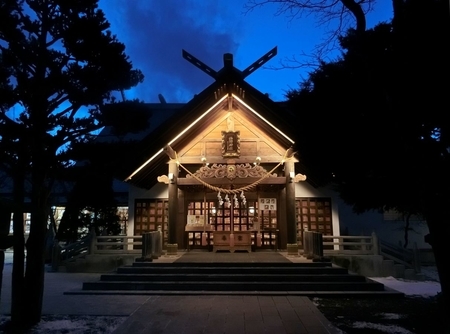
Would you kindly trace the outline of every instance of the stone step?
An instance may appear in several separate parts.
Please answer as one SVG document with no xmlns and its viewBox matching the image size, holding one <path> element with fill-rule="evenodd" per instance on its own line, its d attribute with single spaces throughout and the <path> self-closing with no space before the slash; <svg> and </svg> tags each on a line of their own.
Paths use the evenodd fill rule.
<svg viewBox="0 0 450 334">
<path fill-rule="evenodd" d="M 256 267 L 263 267 L 261 268 L 273 267 L 280 268 L 278 267 L 297 268 L 322 268 L 333 267 L 332 262 L 302 262 L 298 263 L 290 262 L 157 262 L 135 261 L 132 265 L 127 267 L 147 267 L 151 268 L 160 267 L 164 268 L 165 267 L 176 268 L 191 267 L 208 268 L 212 267 L 215 268 L 226 267 L 224 268 L 233 267 L 243 268 Z"/>
<path fill-rule="evenodd" d="M 213 266 L 207 267 L 199 267 L 195 266 L 189 267 L 170 267 L 166 266 L 162 267 L 157 266 L 153 267 L 137 267 L 131 266 L 129 267 L 119 267 L 116 273 L 123 274 L 171 274 L 175 273 L 184 274 L 262 274 L 274 273 L 286 275 L 293 274 L 313 275 L 340 274 L 347 274 L 348 272 L 345 268 L 335 267 L 312 268 L 304 267 L 261 267 L 257 266 L 245 267 L 236 267 L 232 266 L 228 267 L 217 267 Z"/>
<path fill-rule="evenodd" d="M 359 275 L 350 274 L 347 269 L 333 265 L 327 262 L 209 262 L 175 262 L 171 263 L 157 262 L 142 262 L 136 261 L 132 265 L 119 267 L 115 273 L 101 275 L 99 281 L 83 283 L 82 290 L 70 292 L 73 294 L 181 294 L 185 295 L 196 294 L 291 294 L 308 296 L 317 295 L 343 296 L 352 295 L 384 295 L 397 296 L 402 294 L 395 291 L 388 291 L 383 284 L 371 280 Z"/>
<path fill-rule="evenodd" d="M 100 278 L 101 281 L 120 281 L 124 282 L 129 281 L 139 281 L 148 282 L 161 281 L 168 282 L 172 281 L 177 282 L 193 282 L 198 281 L 221 282 L 252 282 L 256 281 L 277 283 L 280 282 L 366 282 L 365 276 L 344 274 L 328 274 L 324 275 L 316 274 L 312 275 L 308 274 L 304 275 L 292 274 L 281 274 L 277 273 L 263 274 L 208 274 L 204 275 L 200 274 L 187 274 L 175 273 L 173 274 L 103 274 Z"/>
<path fill-rule="evenodd" d="M 266 291 L 359 291 L 384 291 L 383 284 L 375 282 L 303 282 L 299 283 L 293 282 L 266 282 L 257 281 L 249 282 L 237 282 L 219 281 L 215 282 L 207 281 L 183 282 L 171 282 L 157 281 L 153 282 L 135 281 L 126 282 L 120 281 L 101 281 L 97 282 L 87 282 L 83 283 L 83 290 L 108 290 L 112 291 L 117 290 L 140 290 L 144 291 L 149 290 L 172 291 Z"/>
</svg>

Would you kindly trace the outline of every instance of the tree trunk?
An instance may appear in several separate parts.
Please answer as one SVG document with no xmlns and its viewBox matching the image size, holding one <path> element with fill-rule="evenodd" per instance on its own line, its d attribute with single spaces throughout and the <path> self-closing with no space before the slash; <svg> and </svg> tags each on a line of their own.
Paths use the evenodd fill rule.
<svg viewBox="0 0 450 334">
<path fill-rule="evenodd" d="M 25 274 L 25 294 L 27 298 L 27 303 L 25 304 L 26 316 L 25 322 L 27 326 L 32 326 L 40 322 L 42 313 L 43 296 L 44 288 L 45 260 L 45 246 L 47 226 L 48 210 L 48 202 L 49 190 L 46 183 L 48 177 L 47 173 L 51 165 L 52 158 L 52 154 L 57 154 L 50 150 L 51 145 L 47 142 L 48 137 L 46 130 L 47 114 L 46 101 L 41 96 L 37 95 L 36 100 L 36 104 L 30 108 L 30 119 L 33 125 L 32 131 L 31 154 L 31 206 L 32 204 L 31 217 L 30 234 L 26 244 L 27 250 L 27 262 Z M 41 72 L 45 67 L 38 66 L 37 72 Z M 36 91 L 38 94 L 42 87 L 36 86 Z M 40 78 L 41 74 L 36 76 Z"/>
<path fill-rule="evenodd" d="M 25 199 L 24 192 L 24 184 L 25 174 L 18 170 L 17 171 L 13 178 L 13 195 L 14 201 L 13 224 L 13 262 L 12 277 L 11 300 L 11 321 L 14 326 L 22 326 L 25 315 L 25 311 L 24 306 L 25 302 L 24 287 L 24 268 L 25 256 L 24 252 L 25 248 L 24 233 L 24 221 L 23 217 L 24 213 L 24 203 Z"/>
<path fill-rule="evenodd" d="M 45 207 L 38 207 L 32 215 L 32 222 L 30 230 L 30 235 L 27 242 L 27 262 L 25 276 L 25 293 L 27 297 L 26 310 L 26 321 L 28 325 L 33 325 L 39 322 L 41 318 L 44 286 L 45 260 L 45 241 L 47 220 L 46 219 L 46 208 Z"/>
<path fill-rule="evenodd" d="M 32 160 L 33 164 L 32 177 L 32 188 L 31 195 L 32 207 L 30 233 L 27 243 L 27 262 L 25 276 L 25 293 L 27 297 L 26 310 L 26 324 L 30 326 L 37 324 L 41 320 L 44 288 L 45 260 L 45 244 L 47 231 L 48 203 L 48 190 L 46 186 L 46 152 L 42 141 L 35 144 L 33 148 Z"/>
<path fill-rule="evenodd" d="M 448 238 L 450 231 L 450 226 L 448 218 L 445 214 L 430 214 L 425 217 L 426 218 L 430 233 L 430 242 L 433 250 L 442 291 L 442 306 L 441 310 L 444 317 L 448 316 L 450 314 L 449 299 L 450 275 L 448 269 Z M 446 318 L 442 319 L 446 321 Z M 447 321 L 442 323 L 448 323 Z"/>
<path fill-rule="evenodd" d="M 58 230 L 56 225 L 55 216 L 54 218 L 55 212 L 52 208 L 50 208 L 49 212 L 50 225 L 50 227 L 53 231 L 53 233 L 56 237 Z M 56 211 L 56 208 L 55 209 Z"/>
<path fill-rule="evenodd" d="M 4 250 L 0 250 L 0 302 L 1 300 L 1 289 L 3 281 L 3 273 L 5 261 L 5 254 Z"/>
<path fill-rule="evenodd" d="M 341 0 L 342 4 L 350 11 L 355 18 L 356 22 L 356 29 L 355 29 L 358 33 L 362 33 L 365 32 L 366 28 L 366 18 L 363 10 L 360 4 L 358 3 L 354 0 Z"/>
<path fill-rule="evenodd" d="M 405 220 L 404 238 L 404 246 L 402 246 L 406 249 L 408 245 L 409 241 L 409 234 L 410 220 L 411 214 L 407 214 Z"/>
</svg>

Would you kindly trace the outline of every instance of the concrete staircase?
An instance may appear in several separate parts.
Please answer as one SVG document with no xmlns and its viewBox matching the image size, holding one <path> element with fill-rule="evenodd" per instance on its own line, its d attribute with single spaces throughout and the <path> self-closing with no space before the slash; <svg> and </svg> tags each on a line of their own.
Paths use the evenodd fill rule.
<svg viewBox="0 0 450 334">
<path fill-rule="evenodd" d="M 99 281 L 83 283 L 82 291 L 70 292 L 74 294 L 277 294 L 334 296 L 363 295 L 379 295 L 402 296 L 399 292 L 386 289 L 383 284 L 368 279 L 363 276 L 351 274 L 345 268 L 334 266 L 328 262 L 290 263 L 245 263 L 241 262 L 231 263 L 177 263 L 134 262 L 132 265 L 119 267 L 115 273 L 102 274 Z"/>
<path fill-rule="evenodd" d="M 415 243 L 413 249 L 405 249 L 398 245 L 394 245 L 381 240 L 379 242 L 380 255 L 383 256 L 382 269 L 382 276 L 391 276 L 397 278 L 402 278 L 412 280 L 424 280 L 426 276 L 420 273 L 420 258 L 419 251 Z"/>
<path fill-rule="evenodd" d="M 400 263 L 397 263 L 393 260 L 387 259 L 382 260 L 382 276 L 386 277 L 391 276 L 395 278 L 403 278 L 409 280 L 424 281 L 427 277 L 421 273 L 417 273 L 415 269 L 409 268 L 405 265 Z"/>
</svg>

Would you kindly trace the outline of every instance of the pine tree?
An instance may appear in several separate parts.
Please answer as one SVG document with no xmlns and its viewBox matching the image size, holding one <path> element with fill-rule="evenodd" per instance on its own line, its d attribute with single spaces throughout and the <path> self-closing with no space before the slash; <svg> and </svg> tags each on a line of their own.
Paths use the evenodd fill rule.
<svg viewBox="0 0 450 334">
<path fill-rule="evenodd" d="M 63 168 L 71 164 L 70 155 L 64 153 L 71 144 L 89 140 L 93 131 L 102 127 L 101 108 L 105 103 L 110 102 L 114 91 L 126 90 L 143 81 L 143 75 L 139 70 L 135 70 L 125 53 L 125 46 L 116 39 L 109 30 L 109 24 L 102 11 L 98 9 L 98 0 L 79 0 L 75 1 L 55 0 L 5 0 L 0 3 L 0 134 L 0 143 L 8 159 L 1 160 L 5 171 L 13 171 L 16 164 L 30 176 L 31 221 L 30 234 L 26 245 L 27 253 L 26 269 L 23 275 L 23 256 L 20 264 L 22 231 L 15 225 L 15 239 L 20 241 L 15 245 L 11 318 L 13 324 L 30 326 L 40 321 L 41 316 L 44 282 L 44 252 L 49 204 L 48 199 L 52 186 L 53 177 Z M 24 178 L 23 172 L 20 176 L 11 175 L 15 184 L 15 193 L 23 202 Z M 15 113 L 10 110 L 13 105 Z"/>
</svg>

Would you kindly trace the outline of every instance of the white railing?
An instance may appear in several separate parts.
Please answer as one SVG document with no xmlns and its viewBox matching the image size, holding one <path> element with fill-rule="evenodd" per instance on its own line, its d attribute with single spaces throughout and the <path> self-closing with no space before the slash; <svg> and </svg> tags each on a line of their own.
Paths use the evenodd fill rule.
<svg viewBox="0 0 450 334">
<path fill-rule="evenodd" d="M 331 255 L 380 255 L 397 263 L 401 263 L 408 267 L 413 268 L 420 273 L 419 253 L 416 247 L 413 251 L 398 249 L 394 251 L 394 247 L 389 246 L 385 243 L 380 241 L 375 233 L 369 236 L 338 236 L 322 235 L 323 253 L 324 256 Z M 142 236 L 96 236 L 92 231 L 89 236 L 82 240 L 72 245 L 65 247 L 59 249 L 58 259 L 65 260 L 76 257 L 82 254 L 112 255 L 125 254 L 142 254 Z M 140 246 L 137 250 L 135 246 Z"/>
<path fill-rule="evenodd" d="M 135 246 L 142 246 L 142 236 L 96 236 L 92 238 L 88 253 L 89 254 L 101 254 L 105 255 L 112 254 L 139 254 L 143 251 L 140 249 L 135 249 L 134 245 Z"/>
<path fill-rule="evenodd" d="M 323 250 L 324 255 L 381 255 L 383 258 L 394 261 L 394 263 L 401 264 L 408 268 L 414 269 L 416 273 L 420 273 L 420 253 L 415 244 L 413 250 L 406 249 L 392 245 L 383 241 L 379 240 L 376 234 L 374 233 L 370 236 L 322 236 L 324 249 Z"/>
<path fill-rule="evenodd" d="M 352 255 L 379 255 L 379 242 L 377 237 L 375 233 L 370 236 L 334 236 L 324 235 L 322 236 L 324 249 L 323 251 L 325 256 L 326 255 L 347 254 Z M 333 247 L 326 247 L 331 246 Z"/>
<path fill-rule="evenodd" d="M 370 236 L 336 236 L 322 235 L 324 249 L 323 250 L 324 255 L 341 254 L 366 255 L 378 255 L 380 254 L 378 237 L 374 234 Z M 120 235 L 114 236 L 98 236 L 90 234 L 89 242 L 84 241 L 83 247 L 87 247 L 87 254 L 101 254 L 105 255 L 110 254 L 128 254 L 141 253 L 142 249 L 135 249 L 135 246 L 142 246 L 142 236 L 124 236 Z"/>
<path fill-rule="evenodd" d="M 66 246 L 60 246 L 57 241 L 53 247 L 52 254 L 52 269 L 56 271 L 60 265 L 66 261 L 73 261 L 78 258 L 83 258 L 87 255 L 119 255 L 142 254 L 142 249 L 135 249 L 135 246 L 142 246 L 142 236 L 124 236 L 120 235 L 116 236 L 96 236 L 95 232 L 91 232 L 84 238 L 76 242 Z"/>
</svg>

